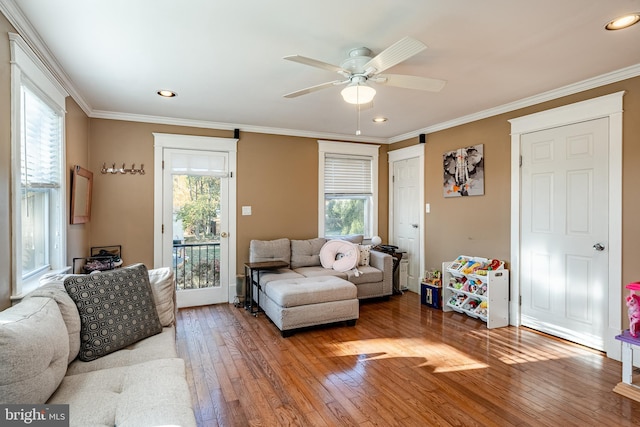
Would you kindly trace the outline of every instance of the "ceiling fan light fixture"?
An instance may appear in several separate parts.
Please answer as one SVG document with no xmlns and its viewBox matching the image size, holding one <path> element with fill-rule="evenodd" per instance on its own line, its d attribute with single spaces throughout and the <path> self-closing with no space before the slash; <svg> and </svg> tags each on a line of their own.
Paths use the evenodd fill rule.
<svg viewBox="0 0 640 427">
<path fill-rule="evenodd" d="M 618 30 L 622 29 L 627 28 L 639 22 L 640 20 L 640 13 L 632 13 L 617 18 L 613 20 L 606 24 L 605 29 L 610 30 Z"/>
<path fill-rule="evenodd" d="M 370 103 L 373 99 L 376 93 L 375 89 L 367 85 L 360 83 L 351 83 L 340 92 L 345 102 L 352 104 L 358 105 Z"/>
</svg>

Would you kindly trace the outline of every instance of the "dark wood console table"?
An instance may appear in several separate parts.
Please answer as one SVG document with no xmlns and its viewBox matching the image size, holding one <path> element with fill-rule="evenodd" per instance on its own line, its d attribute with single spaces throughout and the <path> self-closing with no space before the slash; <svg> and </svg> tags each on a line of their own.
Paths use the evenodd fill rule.
<svg viewBox="0 0 640 427">
<path fill-rule="evenodd" d="M 252 315 L 257 316 L 260 310 L 259 297 L 260 299 L 260 273 L 264 271 L 275 270 L 288 267 L 288 263 L 284 261 L 265 261 L 263 262 L 249 262 L 244 264 L 245 268 L 245 309 L 249 311 Z M 253 286 L 257 286 L 258 292 L 256 303 L 256 308 L 254 311 Z"/>
</svg>

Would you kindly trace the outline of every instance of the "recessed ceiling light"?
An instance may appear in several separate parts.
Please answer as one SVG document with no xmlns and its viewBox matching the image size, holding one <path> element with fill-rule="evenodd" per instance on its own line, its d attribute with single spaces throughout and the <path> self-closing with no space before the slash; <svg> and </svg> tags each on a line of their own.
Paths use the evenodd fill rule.
<svg viewBox="0 0 640 427">
<path fill-rule="evenodd" d="M 622 29 L 627 28 L 639 22 L 640 20 L 640 13 L 632 13 L 617 18 L 609 22 L 605 27 L 608 30 L 618 30 Z"/>
<path fill-rule="evenodd" d="M 388 119 L 385 117 L 375 117 L 377 118 L 373 118 L 373 122 L 378 123 L 382 123 L 387 121 Z"/>
<path fill-rule="evenodd" d="M 157 94 L 163 97 L 165 97 L 169 98 L 177 96 L 177 93 L 169 90 L 160 90 L 156 92 L 158 93 Z"/>
</svg>

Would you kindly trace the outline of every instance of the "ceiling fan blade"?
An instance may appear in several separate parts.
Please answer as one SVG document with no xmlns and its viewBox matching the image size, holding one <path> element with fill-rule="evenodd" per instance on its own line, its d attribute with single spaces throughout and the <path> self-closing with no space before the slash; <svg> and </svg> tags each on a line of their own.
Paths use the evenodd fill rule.
<svg viewBox="0 0 640 427">
<path fill-rule="evenodd" d="M 372 74 L 377 74 L 413 56 L 427 48 L 423 43 L 410 37 L 405 37 L 380 53 L 363 66 L 364 71 L 374 67 L 375 71 Z"/>
<path fill-rule="evenodd" d="M 380 74 L 371 79 L 371 80 L 377 83 L 397 87 L 420 90 L 435 92 L 438 92 L 442 90 L 446 84 L 445 80 L 407 75 L 391 74 Z"/>
<path fill-rule="evenodd" d="M 323 89 L 342 84 L 346 83 L 350 80 L 334 80 L 336 81 L 327 82 L 317 85 L 309 87 L 296 91 L 283 95 L 283 97 L 288 98 L 294 98 L 303 95 L 318 91 Z"/>
<path fill-rule="evenodd" d="M 283 59 L 303 64 L 330 71 L 337 72 L 343 72 L 347 71 L 341 67 L 321 61 L 299 55 L 291 55 L 289 56 L 285 56 Z"/>
</svg>

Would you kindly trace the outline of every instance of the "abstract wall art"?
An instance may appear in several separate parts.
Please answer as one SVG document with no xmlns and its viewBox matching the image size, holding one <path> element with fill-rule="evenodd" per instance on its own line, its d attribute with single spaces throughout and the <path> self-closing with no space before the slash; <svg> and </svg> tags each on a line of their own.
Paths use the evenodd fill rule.
<svg viewBox="0 0 640 427">
<path fill-rule="evenodd" d="M 483 144 L 479 144 L 444 153 L 443 156 L 443 191 L 444 197 L 458 197 L 484 195 L 484 165 Z"/>
</svg>

